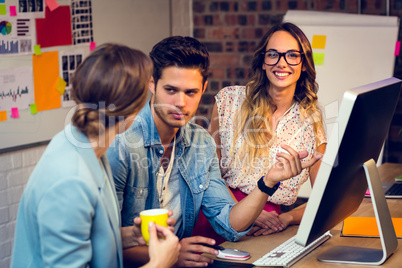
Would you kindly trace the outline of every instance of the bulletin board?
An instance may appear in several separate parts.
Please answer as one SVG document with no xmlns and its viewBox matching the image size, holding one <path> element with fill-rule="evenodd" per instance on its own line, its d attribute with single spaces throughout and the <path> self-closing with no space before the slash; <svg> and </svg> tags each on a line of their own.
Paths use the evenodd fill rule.
<svg viewBox="0 0 402 268">
<path fill-rule="evenodd" d="M 71 76 L 79 63 L 89 54 L 91 49 L 103 43 L 110 42 L 122 44 L 139 49 L 148 54 L 154 44 L 171 34 L 170 1 L 162 0 L 145 1 L 139 0 L 121 0 L 117 1 L 103 0 L 0 0 L 0 153 L 47 143 L 52 137 L 70 123 L 75 104 L 70 98 L 69 92 Z"/>
</svg>

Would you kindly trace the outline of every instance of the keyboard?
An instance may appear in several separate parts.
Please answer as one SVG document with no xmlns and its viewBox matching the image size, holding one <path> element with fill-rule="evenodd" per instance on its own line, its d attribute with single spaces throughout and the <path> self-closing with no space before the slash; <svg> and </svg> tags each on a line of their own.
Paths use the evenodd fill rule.
<svg viewBox="0 0 402 268">
<path fill-rule="evenodd" d="M 402 183 L 395 183 L 391 186 L 392 187 L 388 189 L 385 194 L 387 196 L 402 196 Z"/>
<path fill-rule="evenodd" d="M 296 235 L 292 237 L 253 263 L 256 266 L 270 266 L 289 267 L 294 264 L 312 251 L 327 240 L 332 236 L 328 230 L 327 232 L 305 247 L 300 245 L 295 242 Z"/>
</svg>

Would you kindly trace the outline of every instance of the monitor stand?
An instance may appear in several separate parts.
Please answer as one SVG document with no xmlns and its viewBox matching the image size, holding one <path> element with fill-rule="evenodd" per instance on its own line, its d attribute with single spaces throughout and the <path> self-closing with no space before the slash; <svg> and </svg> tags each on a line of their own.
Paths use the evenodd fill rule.
<svg viewBox="0 0 402 268">
<path fill-rule="evenodd" d="M 374 265 L 382 265 L 390 255 L 396 250 L 398 243 L 391 217 L 384 194 L 376 165 L 374 160 L 370 159 L 369 161 L 365 162 L 364 167 L 365 172 L 370 192 L 375 215 L 381 241 L 382 249 L 378 249 L 346 246 L 335 246 L 317 257 L 319 261 L 337 263 L 359 264 Z"/>
</svg>

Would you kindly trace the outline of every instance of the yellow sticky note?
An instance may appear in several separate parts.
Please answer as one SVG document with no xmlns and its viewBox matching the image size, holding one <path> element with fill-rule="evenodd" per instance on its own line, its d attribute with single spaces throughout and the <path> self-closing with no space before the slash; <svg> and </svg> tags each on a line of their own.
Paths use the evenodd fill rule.
<svg viewBox="0 0 402 268">
<path fill-rule="evenodd" d="M 41 55 L 41 49 L 40 45 L 35 45 L 34 47 L 34 51 L 35 55 Z"/>
<path fill-rule="evenodd" d="M 313 52 L 313 58 L 315 65 L 323 65 L 324 63 L 325 53 L 321 53 Z"/>
<path fill-rule="evenodd" d="M 0 15 L 6 15 L 7 14 L 6 11 L 6 5 L 0 5 Z"/>
<path fill-rule="evenodd" d="M 7 121 L 7 112 L 5 111 L 0 111 L 0 122 L 3 121 Z"/>
<path fill-rule="evenodd" d="M 66 84 L 67 84 L 65 80 L 63 80 L 60 76 L 57 82 L 56 89 L 60 94 L 61 95 L 63 95 L 65 91 Z"/>
<path fill-rule="evenodd" d="M 30 108 L 31 114 L 36 114 L 37 112 L 37 107 L 35 103 L 34 104 L 30 104 Z"/>
<path fill-rule="evenodd" d="M 326 43 L 326 35 L 313 35 L 312 44 L 312 48 L 315 49 L 325 49 Z"/>
</svg>

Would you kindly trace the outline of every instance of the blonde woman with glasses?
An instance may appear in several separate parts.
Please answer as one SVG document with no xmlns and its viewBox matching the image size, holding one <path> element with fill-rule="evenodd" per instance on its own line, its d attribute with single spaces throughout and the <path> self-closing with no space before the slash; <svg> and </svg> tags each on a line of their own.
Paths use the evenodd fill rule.
<svg viewBox="0 0 402 268">
<path fill-rule="evenodd" d="M 318 88 L 311 46 L 306 36 L 296 25 L 289 23 L 282 23 L 272 27 L 264 36 L 255 51 L 252 63 L 252 76 L 246 86 L 231 86 L 224 88 L 217 94 L 210 127 L 210 133 L 217 144 L 217 153 L 220 160 L 222 177 L 231 190 L 238 201 L 244 198 L 256 187 L 270 192 L 266 205 L 248 235 L 266 235 L 284 230 L 287 226 L 300 223 L 305 206 L 301 206 L 282 214 L 280 205 L 291 205 L 296 201 L 301 185 L 310 178 L 313 186 L 321 160 L 315 163 L 312 167 L 304 169 L 295 176 L 281 182 L 273 188 L 265 189 L 260 182 L 263 177 L 275 163 L 280 164 L 285 153 L 295 157 L 300 157 L 301 162 L 307 161 L 315 155 L 324 153 L 326 145 L 326 139 L 323 126 L 321 113 L 317 104 L 317 94 Z M 301 170 L 296 165 L 294 170 Z M 308 156 L 302 159 L 306 152 Z"/>
</svg>

